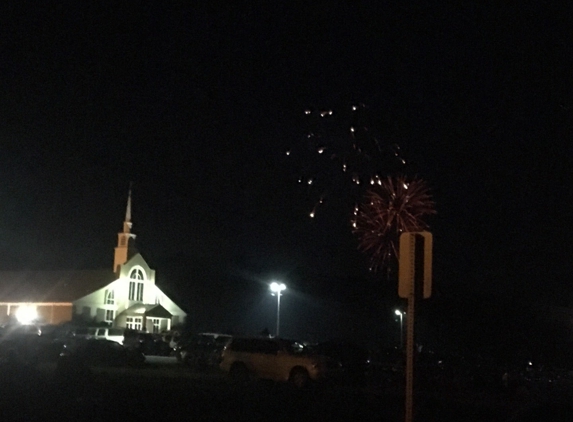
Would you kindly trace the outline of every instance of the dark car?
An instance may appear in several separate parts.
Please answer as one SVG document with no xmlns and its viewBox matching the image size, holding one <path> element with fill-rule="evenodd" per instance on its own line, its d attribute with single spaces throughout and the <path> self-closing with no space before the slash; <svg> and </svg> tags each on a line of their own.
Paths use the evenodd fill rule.
<svg viewBox="0 0 573 422">
<path fill-rule="evenodd" d="M 231 335 L 215 333 L 200 333 L 185 339 L 181 340 L 176 348 L 175 353 L 178 360 L 184 364 L 199 368 L 218 367 L 221 359 L 221 355 L 224 348 L 228 344 L 232 337 Z"/>
<path fill-rule="evenodd" d="M 311 351 L 315 354 L 325 356 L 329 358 L 329 376 L 335 378 L 348 382 L 364 382 L 370 363 L 370 354 L 369 349 L 354 342 L 343 340 L 331 340 L 316 344 L 310 347 Z"/>
<path fill-rule="evenodd" d="M 143 355 L 166 356 L 170 356 L 173 351 L 169 344 L 163 340 L 160 335 L 148 333 L 139 333 L 126 333 L 123 345 L 130 350 L 141 352 Z"/>
<path fill-rule="evenodd" d="M 142 365 L 145 361 L 145 356 L 140 352 L 135 350 L 131 350 L 114 341 L 101 339 L 80 339 L 69 342 L 65 344 L 60 355 L 60 359 L 71 358 L 79 360 L 84 364 L 88 366 L 117 367 Z"/>
</svg>

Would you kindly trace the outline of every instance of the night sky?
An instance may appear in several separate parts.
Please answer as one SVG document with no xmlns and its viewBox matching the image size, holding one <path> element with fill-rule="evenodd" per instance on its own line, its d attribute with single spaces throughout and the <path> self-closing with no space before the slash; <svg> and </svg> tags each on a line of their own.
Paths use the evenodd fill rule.
<svg viewBox="0 0 573 422">
<path fill-rule="evenodd" d="M 158 284 L 195 317 L 198 329 L 273 328 L 275 299 L 268 294 L 268 282 L 278 278 L 290 287 L 282 302 L 286 333 L 312 335 L 340 323 L 328 316 L 327 308 L 352 327 L 356 310 L 385 309 L 398 304 L 395 285 L 382 274 L 368 273 L 368 257 L 359 252 L 349 224 L 353 200 L 344 180 L 332 176 L 318 159 L 302 148 L 308 133 L 325 130 L 316 114 L 329 109 L 329 135 L 344 140 L 351 123 L 351 105 L 361 104 L 361 121 L 388 152 L 397 144 L 407 165 L 381 160 L 380 172 L 413 174 L 429 182 L 438 213 L 428 220 L 434 236 L 434 293 L 440 299 L 466 296 L 536 299 L 562 306 L 573 305 L 571 245 L 573 191 L 573 43 L 570 29 L 572 6 L 552 6 L 538 2 L 500 2 L 495 5 L 414 2 L 207 2 L 203 5 L 167 6 L 160 2 L 122 2 L 110 4 L 83 2 L 4 2 L 0 12 L 0 269 L 52 269 L 109 268 L 124 216 L 129 184 L 133 182 L 133 228 L 141 254 L 157 270 Z M 331 196 L 314 219 L 308 218 L 318 194 L 296 183 L 302 169 L 327 187 Z"/>
</svg>

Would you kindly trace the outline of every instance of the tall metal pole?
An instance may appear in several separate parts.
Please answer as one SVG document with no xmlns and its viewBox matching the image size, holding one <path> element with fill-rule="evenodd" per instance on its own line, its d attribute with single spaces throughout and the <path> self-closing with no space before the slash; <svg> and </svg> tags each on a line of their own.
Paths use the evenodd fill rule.
<svg viewBox="0 0 573 422">
<path fill-rule="evenodd" d="M 403 312 L 400 312 L 400 349 L 402 349 L 404 348 L 403 339 Z"/>
<path fill-rule="evenodd" d="M 413 389 L 414 355 L 415 346 L 414 339 L 414 320 L 415 298 L 415 293 L 413 287 L 408 299 L 407 322 L 407 334 L 406 357 L 406 389 L 405 393 L 406 397 L 405 409 L 406 413 L 405 418 L 405 422 L 413 422 Z"/>
<path fill-rule="evenodd" d="M 405 422 L 412 422 L 413 416 L 414 355 L 416 350 L 414 334 L 415 298 L 429 298 L 431 294 L 432 240 L 431 232 L 405 232 L 400 235 L 399 284 L 398 288 L 399 296 L 408 300 L 407 317 L 406 373 L 405 410 Z"/>
<path fill-rule="evenodd" d="M 279 337 L 280 316 L 280 298 L 281 294 L 280 289 L 277 293 L 277 313 L 276 332 L 276 337 Z"/>
</svg>

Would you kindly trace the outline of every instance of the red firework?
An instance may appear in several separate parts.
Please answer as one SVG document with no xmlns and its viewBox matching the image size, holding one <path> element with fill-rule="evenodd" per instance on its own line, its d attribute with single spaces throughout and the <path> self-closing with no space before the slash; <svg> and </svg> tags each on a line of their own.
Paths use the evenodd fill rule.
<svg viewBox="0 0 573 422">
<path fill-rule="evenodd" d="M 379 179 L 377 184 L 367 191 L 364 203 L 354 209 L 353 232 L 359 239 L 359 249 L 371 256 L 371 270 L 376 271 L 384 267 L 388 267 L 393 258 L 397 257 L 399 236 L 403 232 L 421 231 L 429 228 L 423 218 L 436 213 L 433 201 L 429 193 L 429 189 L 425 181 L 416 178 L 409 180 L 404 176 Z"/>
</svg>

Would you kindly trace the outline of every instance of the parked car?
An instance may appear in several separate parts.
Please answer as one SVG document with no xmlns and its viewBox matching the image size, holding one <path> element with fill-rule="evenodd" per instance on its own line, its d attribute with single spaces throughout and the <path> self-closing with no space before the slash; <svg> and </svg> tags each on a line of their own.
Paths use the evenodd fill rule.
<svg viewBox="0 0 573 422">
<path fill-rule="evenodd" d="M 328 366 L 328 358 L 308 352 L 307 348 L 297 341 L 283 339 L 263 337 L 233 337 L 223 351 L 220 367 L 223 371 L 228 373 L 233 380 L 243 382 L 252 378 L 266 379 L 278 382 L 288 382 L 297 388 L 304 388 L 312 381 L 321 381 L 327 376 Z"/>
<path fill-rule="evenodd" d="M 76 329 L 72 333 L 73 337 L 77 338 L 90 339 L 102 339 L 114 341 L 122 345 L 124 341 L 124 335 L 125 329 L 117 327 L 81 327 Z"/>
<path fill-rule="evenodd" d="M 92 339 L 75 339 L 68 342 L 64 345 L 60 355 L 60 359 L 71 357 L 77 360 L 88 366 L 114 367 L 129 366 L 136 366 L 145 363 L 145 356 L 141 353 L 134 350 L 130 350 L 117 342 L 110 340 L 90 338 Z"/>
<path fill-rule="evenodd" d="M 180 333 L 177 331 L 165 331 L 158 335 L 161 339 L 164 342 L 169 346 L 172 351 L 174 351 L 181 337 Z"/>
<path fill-rule="evenodd" d="M 39 326 L 31 324 L 8 324 L 0 327 L 0 337 L 4 338 L 26 336 L 39 336 L 43 333 Z"/>
<path fill-rule="evenodd" d="M 155 334 L 140 332 L 131 332 L 126 334 L 124 342 L 124 346 L 131 350 L 135 350 L 140 352 L 145 355 L 166 356 L 170 356 L 172 352 L 172 349 L 169 344 L 164 341 L 159 335 Z"/>
<path fill-rule="evenodd" d="M 182 363 L 199 368 L 217 367 L 221 361 L 222 352 L 226 345 L 231 340 L 232 336 L 226 334 L 214 333 L 199 333 L 188 338 L 181 340 L 175 349 L 175 357 Z"/>
<path fill-rule="evenodd" d="M 343 340 L 334 339 L 316 344 L 310 347 L 313 352 L 317 354 L 329 357 L 329 376 L 345 382 L 361 383 L 365 381 L 370 365 L 370 353 L 368 348 L 354 342 Z"/>
</svg>

